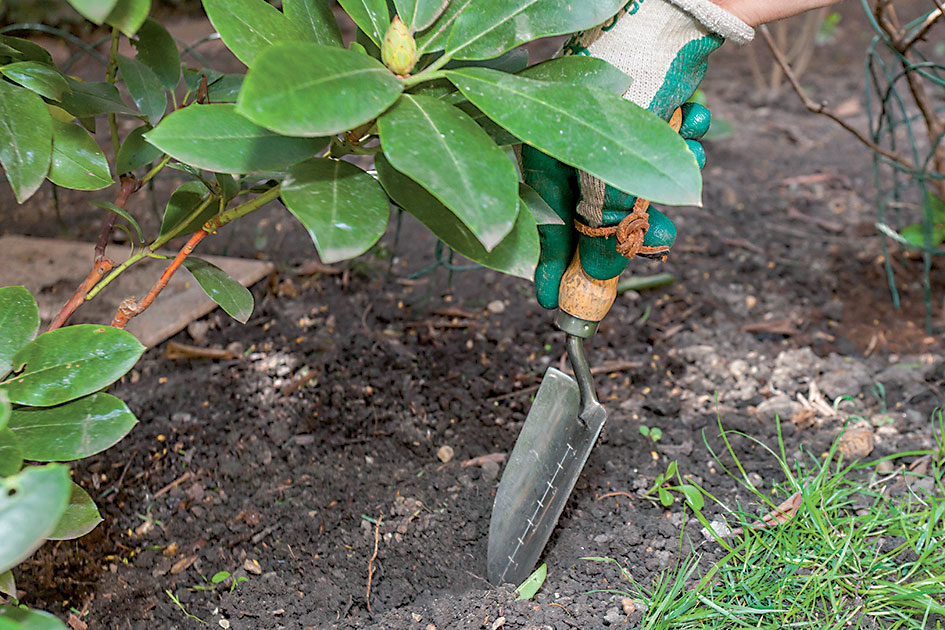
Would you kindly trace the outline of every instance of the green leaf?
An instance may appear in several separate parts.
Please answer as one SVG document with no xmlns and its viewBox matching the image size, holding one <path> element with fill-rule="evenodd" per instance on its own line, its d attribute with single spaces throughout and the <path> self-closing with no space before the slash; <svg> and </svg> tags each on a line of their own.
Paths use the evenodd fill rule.
<svg viewBox="0 0 945 630">
<path fill-rule="evenodd" d="M 52 157 L 48 177 L 50 181 L 66 188 L 81 190 L 97 190 L 108 187 L 113 183 L 107 159 L 103 152 L 90 134 L 79 125 L 53 120 L 53 134 Z"/>
<path fill-rule="evenodd" d="M 283 0 L 283 10 L 286 17 L 298 25 L 311 41 L 328 46 L 342 46 L 343 42 L 339 27 L 331 9 L 332 0 Z"/>
<path fill-rule="evenodd" d="M 714 118 L 711 121 L 710 126 L 708 130 L 701 140 L 706 141 L 715 141 L 724 139 L 731 136 L 734 132 L 734 127 L 727 121 L 722 119 Z"/>
<path fill-rule="evenodd" d="M 106 82 L 86 82 L 70 77 L 65 77 L 71 89 L 70 93 L 64 94 L 61 100 L 61 107 L 78 118 L 83 118 L 110 113 L 132 115 L 138 115 L 137 111 L 129 107 L 122 101 L 119 93 L 115 86 Z"/>
<path fill-rule="evenodd" d="M 945 200 L 937 198 L 930 190 L 927 194 L 927 200 L 929 208 L 929 212 L 934 222 L 939 223 L 945 223 Z"/>
<path fill-rule="evenodd" d="M 394 0 L 397 13 L 412 32 L 422 31 L 429 27 L 444 11 L 448 4 L 448 0 Z"/>
<path fill-rule="evenodd" d="M 519 47 L 510 50 L 497 57 L 481 60 L 452 60 L 445 65 L 444 69 L 454 69 L 462 67 L 486 67 L 509 73 L 517 73 L 528 67 L 529 61 L 529 53 L 526 47 Z"/>
<path fill-rule="evenodd" d="M 135 59 L 118 54 L 118 65 L 121 77 L 139 110 L 148 120 L 152 124 L 156 124 L 164 115 L 167 108 L 167 95 L 160 79 L 154 71 L 147 65 Z"/>
<path fill-rule="evenodd" d="M 136 59 L 150 68 L 159 79 L 162 85 L 169 90 L 173 90 L 179 82 L 181 73 L 181 59 L 176 43 L 168 31 L 159 23 L 149 17 L 137 32 L 137 39 L 131 41 L 137 50 Z"/>
<path fill-rule="evenodd" d="M 917 223 L 906 226 L 900 231 L 900 235 L 910 243 L 918 247 L 923 247 L 926 245 L 925 236 L 925 226 L 921 223 Z M 935 248 L 945 240 L 945 225 L 941 224 L 936 224 L 932 226 L 931 240 L 930 245 Z"/>
<path fill-rule="evenodd" d="M 676 474 L 678 467 L 676 460 L 670 462 L 664 475 L 664 479 L 670 479 Z"/>
<path fill-rule="evenodd" d="M 664 507 L 668 507 L 672 505 L 674 501 L 672 494 L 662 487 L 659 487 L 658 490 L 659 501 Z"/>
<path fill-rule="evenodd" d="M 524 183 L 519 183 L 519 197 L 525 209 L 529 210 L 537 225 L 566 225 L 563 220 L 532 187 Z"/>
<path fill-rule="evenodd" d="M 223 197 L 224 205 L 229 203 L 240 191 L 240 184 L 231 175 L 223 173 L 215 173 L 215 178 L 220 187 L 220 191 Z"/>
<path fill-rule="evenodd" d="M 5 389 L 11 401 L 21 405 L 51 406 L 72 400 L 106 387 L 125 374 L 138 360 L 145 348 L 132 334 L 117 328 L 87 324 L 82 324 L 62 328 L 42 334 L 19 350 L 13 357 L 14 368 L 19 374 L 0 383 L 0 388 Z"/>
<path fill-rule="evenodd" d="M 630 77 L 608 62 L 598 58 L 581 55 L 569 55 L 547 61 L 530 67 L 517 74 L 530 79 L 551 82 L 564 83 L 588 87 L 596 87 L 622 96 L 629 88 L 632 81 Z"/>
<path fill-rule="evenodd" d="M 252 65 L 258 54 L 274 43 L 280 41 L 309 39 L 302 27 L 264 0 L 203 0 L 203 5 L 208 17 L 229 50 L 241 61 L 248 66 Z"/>
<path fill-rule="evenodd" d="M 282 136 L 259 126 L 237 113 L 232 105 L 224 104 L 192 105 L 172 113 L 144 136 L 150 143 L 182 162 L 211 171 L 235 173 L 276 170 L 311 157 L 327 145 L 328 140 L 324 138 L 294 138 Z"/>
<path fill-rule="evenodd" d="M 134 36 L 147 18 L 151 5 L 150 0 L 118 0 L 114 5 L 114 7 L 105 20 L 106 23 L 117 28 L 124 34 L 130 37 Z"/>
<path fill-rule="evenodd" d="M 211 577 L 211 584 L 218 584 L 222 582 L 231 577 L 231 573 L 227 571 L 219 571 Z"/>
<path fill-rule="evenodd" d="M 561 0 L 477 0 L 474 10 L 462 12 L 453 26 L 446 48 L 447 53 L 458 59 L 482 59 L 494 57 L 519 45 L 539 38 L 576 32 L 597 26 L 612 16 L 626 4 L 626 0 L 597 0 L 593 2 L 577 2 L 562 6 Z"/>
<path fill-rule="evenodd" d="M 683 493 L 690 508 L 695 512 L 700 512 L 704 507 L 704 498 L 702 492 L 695 486 L 689 484 L 685 484 L 679 487 Z"/>
<path fill-rule="evenodd" d="M 447 206 L 472 232 L 487 250 L 491 250 L 512 230 L 518 211 L 517 175 L 514 166 L 483 130 L 465 113 L 434 98 L 415 95 L 404 95 L 392 109 L 378 120 L 379 132 L 385 155 L 394 168 L 415 180 Z"/>
<path fill-rule="evenodd" d="M 237 104 L 237 111 L 259 125 L 287 135 L 306 136 L 326 136 L 349 130 L 378 116 L 396 101 L 403 88 L 402 82 L 375 59 L 353 51 L 306 42 L 287 42 L 274 45 L 259 55 L 246 77 Z"/>
<path fill-rule="evenodd" d="M 4 429 L 7 425 L 11 414 L 12 408 L 6 393 L 0 390 L 0 429 Z"/>
<path fill-rule="evenodd" d="M 374 245 L 384 233 L 388 222 L 390 204 L 384 190 L 372 177 L 353 164 L 336 159 L 316 158 L 293 166 L 281 188 L 282 199 L 290 212 L 304 225 L 315 244 L 322 261 L 329 264 L 358 256 Z"/>
<path fill-rule="evenodd" d="M 18 202 L 22 203 L 34 194 L 43 182 L 49 167 L 52 151 L 52 119 L 43 99 L 33 92 L 0 79 L 0 161 Z"/>
<path fill-rule="evenodd" d="M 435 235 L 453 249 L 470 260 L 495 270 L 529 280 L 533 279 L 540 248 L 535 220 L 529 212 L 519 211 L 515 226 L 509 235 L 490 252 L 486 250 L 468 228 L 451 212 L 418 184 L 393 168 L 382 154 L 376 157 L 376 166 L 382 185 L 396 203 L 419 220 Z"/>
<path fill-rule="evenodd" d="M 190 256 L 182 263 L 192 274 L 206 294 L 230 316 L 241 323 L 246 323 L 251 315 L 254 307 L 254 300 L 251 292 L 216 266 L 202 259 Z"/>
<path fill-rule="evenodd" d="M 237 101 L 245 76 L 241 74 L 226 74 L 215 81 L 208 86 L 208 96 L 211 102 L 220 103 L 234 103 Z"/>
<path fill-rule="evenodd" d="M 338 0 L 340 5 L 356 24 L 376 45 L 380 46 L 390 21 L 386 0 Z"/>
<path fill-rule="evenodd" d="M 16 597 L 16 585 L 14 577 L 11 570 L 8 570 L 0 575 L 0 594 L 4 594 L 12 597 Z"/>
<path fill-rule="evenodd" d="M 208 67 L 204 67 L 199 69 L 189 68 L 185 68 L 183 72 L 184 82 L 189 92 L 194 92 L 198 88 L 203 76 L 206 75 L 208 87 L 225 75 Z"/>
<path fill-rule="evenodd" d="M 29 609 L 24 607 L 4 606 L 0 606 L 0 622 L 7 621 L 12 621 L 15 627 L 24 630 L 68 630 L 66 626 L 57 618 L 48 612 Z"/>
<path fill-rule="evenodd" d="M 12 369 L 12 358 L 17 352 L 37 335 L 40 323 L 37 303 L 28 290 L 22 286 L 0 287 L 0 378 L 5 377 Z"/>
<path fill-rule="evenodd" d="M 210 193 L 202 182 L 192 181 L 183 184 L 171 195 L 165 210 L 160 230 L 159 239 L 172 234 L 176 236 L 184 234 L 191 234 L 201 228 L 219 209 L 214 203 L 204 205 Z M 200 213 L 196 211 L 204 206 Z"/>
<path fill-rule="evenodd" d="M 701 204 L 701 173 L 695 158 L 683 140 L 659 117 L 616 95 L 597 89 L 541 82 L 482 68 L 470 68 L 446 72 L 448 76 L 471 102 L 514 135 L 563 162 L 590 173 L 618 189 L 656 202 L 674 205 Z"/>
<path fill-rule="evenodd" d="M 125 436 L 138 421 L 123 401 L 109 394 L 99 392 L 64 404 L 52 407 L 19 407 L 12 412 L 9 427 L 16 437 L 26 459 L 47 462 L 62 462 L 85 458 L 109 448 Z"/>
<path fill-rule="evenodd" d="M 120 174 L 128 173 L 159 160 L 164 153 L 144 139 L 144 134 L 153 128 L 146 124 L 135 129 L 126 136 L 119 149 L 117 157 L 117 169 Z"/>
<path fill-rule="evenodd" d="M 81 537 L 92 531 L 97 525 L 103 521 L 95 503 L 84 489 L 73 482 L 69 502 L 64 513 L 53 531 L 47 538 L 51 540 L 69 540 Z"/>
<path fill-rule="evenodd" d="M 68 466 L 54 464 L 42 467 L 31 467 L 14 476 L 0 479 L 0 573 L 14 567 L 27 557 L 46 540 L 66 508 L 71 488 Z M 0 619 L 10 616 L 6 606 L 0 609 Z"/>
<path fill-rule="evenodd" d="M 473 0 L 451 0 L 446 8 L 428 31 L 417 40 L 419 55 L 444 50 L 453 26 L 458 18 L 468 7 L 473 6 Z"/>
<path fill-rule="evenodd" d="M 547 564 L 543 562 L 517 589 L 518 595 L 514 601 L 530 600 L 535 596 L 543 584 L 547 576 Z"/>
<path fill-rule="evenodd" d="M 5 477 L 18 473 L 22 467 L 23 461 L 23 452 L 13 432 L 8 428 L 0 428 L 0 477 Z M 9 402 L 5 403 L 9 409 Z"/>
<path fill-rule="evenodd" d="M 71 5 L 81 14 L 90 21 L 100 25 L 103 23 L 117 3 L 117 0 L 68 0 Z"/>
<path fill-rule="evenodd" d="M 521 140 L 493 121 L 480 110 L 467 100 L 463 100 L 455 106 L 465 113 L 478 125 L 483 129 L 496 145 L 502 147 L 506 147 L 521 143 Z"/>
<path fill-rule="evenodd" d="M 143 233 L 137 221 L 125 210 L 110 202 L 101 200 L 91 201 L 92 205 L 109 211 L 124 219 L 133 227 L 137 234 L 139 243 L 143 243 L 144 240 Z"/>
<path fill-rule="evenodd" d="M 0 73 L 22 86 L 44 97 L 59 101 L 63 93 L 70 91 L 69 85 L 61 73 L 47 65 L 31 61 L 23 61 L 0 66 Z"/>
<path fill-rule="evenodd" d="M 0 45 L 13 50 L 14 57 L 19 61 L 33 61 L 51 66 L 54 65 L 51 55 L 45 48 L 31 41 L 19 38 L 4 35 L 0 35 Z"/>
</svg>

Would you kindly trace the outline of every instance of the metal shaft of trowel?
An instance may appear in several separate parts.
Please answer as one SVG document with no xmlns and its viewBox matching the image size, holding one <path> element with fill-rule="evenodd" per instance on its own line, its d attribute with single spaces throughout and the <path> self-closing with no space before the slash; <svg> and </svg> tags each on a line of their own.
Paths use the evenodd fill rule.
<svg viewBox="0 0 945 630">
<path fill-rule="evenodd" d="M 591 372 L 584 353 L 582 337 L 567 334 L 567 352 L 574 376 L 580 392 L 581 402 L 581 413 L 578 419 L 587 426 L 588 420 L 586 416 L 589 410 L 600 406 L 593 381 Z"/>
</svg>

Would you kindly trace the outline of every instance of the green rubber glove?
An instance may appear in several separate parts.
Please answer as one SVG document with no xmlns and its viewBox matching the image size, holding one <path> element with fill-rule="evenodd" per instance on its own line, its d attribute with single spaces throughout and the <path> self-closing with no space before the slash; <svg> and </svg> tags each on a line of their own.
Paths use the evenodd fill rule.
<svg viewBox="0 0 945 630">
<path fill-rule="evenodd" d="M 563 54 L 583 54 L 605 59 L 634 79 L 624 97 L 666 119 L 690 98 L 705 74 L 708 56 L 728 38 L 741 44 L 751 40 L 753 33 L 751 28 L 709 0 L 631 0 L 612 20 L 605 24 L 572 37 L 564 47 Z M 576 215 L 591 229 L 618 225 L 633 209 L 636 198 L 616 190 L 590 175 L 565 166 L 529 147 L 523 147 L 523 174 L 526 182 L 533 186 L 570 227 Z M 535 278 L 538 302 L 546 308 L 556 308 L 560 278 L 570 261 L 576 242 L 580 248 L 582 266 L 589 275 L 602 280 L 616 277 L 626 266 L 629 258 L 617 253 L 617 238 L 568 233 L 567 226 L 540 226 L 542 252 Z M 709 127 L 708 109 L 688 103 L 683 109 L 682 136 L 693 141 L 689 143 L 700 163 L 704 165 L 704 151 L 696 141 Z M 669 247 L 675 239 L 675 228 L 670 220 L 656 209 L 648 208 L 649 228 L 643 240 L 643 247 Z"/>
</svg>

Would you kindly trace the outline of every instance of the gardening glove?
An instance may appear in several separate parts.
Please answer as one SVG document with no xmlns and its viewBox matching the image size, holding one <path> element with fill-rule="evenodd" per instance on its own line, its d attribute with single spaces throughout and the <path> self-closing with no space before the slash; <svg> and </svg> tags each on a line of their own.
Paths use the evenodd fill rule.
<svg viewBox="0 0 945 630">
<path fill-rule="evenodd" d="M 681 107 L 676 121 L 701 166 L 706 158 L 698 140 L 708 129 L 709 115 L 705 107 L 687 103 L 705 74 L 708 56 L 728 38 L 740 44 L 752 40 L 753 29 L 709 0 L 632 0 L 609 22 L 571 38 L 565 45 L 562 54 L 583 54 L 604 59 L 634 79 L 624 97 L 668 120 Z M 618 276 L 635 255 L 663 256 L 675 240 L 675 227 L 669 219 L 646 203 L 611 187 L 595 177 L 562 164 L 526 145 L 522 150 L 523 176 L 565 222 L 565 226 L 545 225 L 539 227 L 542 249 L 535 279 L 537 300 L 545 308 L 557 307 L 559 282 L 571 259 L 576 244 L 580 252 L 582 268 L 592 277 L 602 281 Z M 578 234 L 572 227 L 578 217 Z"/>
</svg>

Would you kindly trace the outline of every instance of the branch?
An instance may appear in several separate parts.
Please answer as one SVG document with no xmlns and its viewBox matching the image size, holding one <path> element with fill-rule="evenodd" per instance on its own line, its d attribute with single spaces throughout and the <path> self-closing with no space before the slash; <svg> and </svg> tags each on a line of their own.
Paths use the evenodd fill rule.
<svg viewBox="0 0 945 630">
<path fill-rule="evenodd" d="M 918 41 L 922 39 L 928 32 L 945 14 L 945 13 L 940 5 L 939 8 L 929 14 L 916 32 L 911 36 L 905 40 L 901 40 L 896 43 L 896 47 L 900 52 L 904 54 Z"/>
<path fill-rule="evenodd" d="M 47 328 L 47 332 L 57 329 L 63 326 L 68 319 L 74 312 L 84 301 L 87 294 L 113 266 L 112 261 L 105 259 L 99 259 L 95 264 L 85 280 L 81 283 L 72 296 L 62 308 Z"/>
<path fill-rule="evenodd" d="M 759 28 L 776 61 L 781 68 L 792 87 L 806 108 L 811 112 L 825 116 L 838 124 L 850 133 L 859 141 L 873 151 L 898 164 L 909 171 L 914 172 L 916 167 L 910 161 L 898 154 L 891 152 L 868 139 L 863 133 L 848 123 L 827 107 L 825 103 L 816 103 L 809 97 L 786 60 L 783 53 L 773 40 L 766 26 L 762 24 Z"/>
<path fill-rule="evenodd" d="M 94 260 L 97 262 L 105 259 L 105 250 L 107 246 L 108 240 L 117 217 L 113 212 L 106 211 L 106 217 L 99 235 L 95 249 L 95 255 Z M 115 200 L 115 205 L 124 210 L 128 200 L 133 193 L 139 189 L 139 185 L 134 176 L 120 176 L 121 188 Z"/>
</svg>

